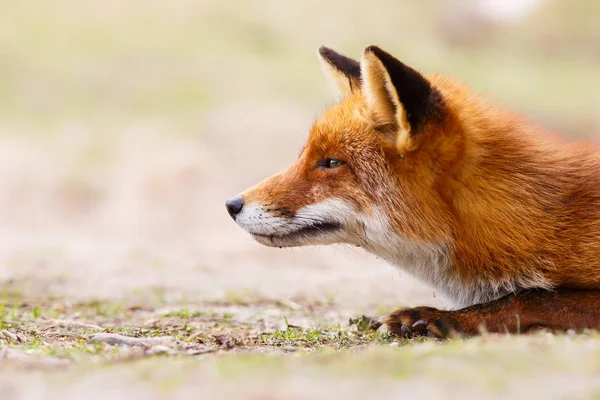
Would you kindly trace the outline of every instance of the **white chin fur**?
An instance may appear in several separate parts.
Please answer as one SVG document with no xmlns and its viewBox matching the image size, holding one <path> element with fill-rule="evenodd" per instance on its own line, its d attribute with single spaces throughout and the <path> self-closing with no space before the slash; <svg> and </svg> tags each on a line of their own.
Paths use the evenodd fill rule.
<svg viewBox="0 0 600 400">
<path fill-rule="evenodd" d="M 304 235 L 280 236 L 264 236 L 251 234 L 256 241 L 264 245 L 271 247 L 296 247 L 314 245 L 323 245 L 339 243 L 341 242 L 340 237 L 341 233 L 337 233 L 337 231 L 332 232 L 309 234 Z"/>
<path fill-rule="evenodd" d="M 344 228 L 348 221 L 348 217 L 356 214 L 352 206 L 342 200 L 334 199 L 303 207 L 297 211 L 294 217 L 280 217 L 271 215 L 266 208 L 259 204 L 253 203 L 246 205 L 236 218 L 238 225 L 252 235 L 255 240 L 264 245 L 276 247 L 289 247 L 311 245 L 319 245 L 347 242 Z"/>
</svg>

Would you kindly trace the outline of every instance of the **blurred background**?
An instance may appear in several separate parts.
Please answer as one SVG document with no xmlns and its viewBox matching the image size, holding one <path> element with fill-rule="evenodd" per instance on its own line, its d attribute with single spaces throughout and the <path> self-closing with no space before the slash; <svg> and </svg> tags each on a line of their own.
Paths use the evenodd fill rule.
<svg viewBox="0 0 600 400">
<path fill-rule="evenodd" d="M 0 283 L 32 292 L 69 296 L 132 296 L 145 291 L 210 298 L 239 293 L 257 293 L 263 296 L 306 296 L 330 298 L 354 308 L 369 304 L 437 304 L 435 293 L 362 251 L 335 247 L 281 250 L 261 247 L 235 225 L 224 209 L 224 200 L 293 162 L 315 118 L 334 98 L 317 61 L 316 50 L 322 43 L 357 59 L 367 45 L 377 44 L 410 65 L 425 72 L 444 72 L 469 84 L 485 96 L 528 115 L 537 122 L 570 137 L 597 140 L 600 134 L 600 2 L 579 0 L 341 1 L 282 2 L 274 0 L 236 1 L 226 0 L 116 1 L 66 0 L 2 2 L 0 23 Z"/>
</svg>

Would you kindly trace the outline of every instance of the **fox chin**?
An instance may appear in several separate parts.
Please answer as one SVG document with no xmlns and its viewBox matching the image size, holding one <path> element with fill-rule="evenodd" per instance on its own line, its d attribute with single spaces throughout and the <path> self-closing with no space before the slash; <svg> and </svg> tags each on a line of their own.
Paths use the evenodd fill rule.
<svg viewBox="0 0 600 400">
<path fill-rule="evenodd" d="M 378 47 L 369 46 L 358 62 L 323 46 L 318 51 L 324 71 L 339 94 L 339 101 L 320 116 L 310 129 L 309 138 L 298 158 L 288 169 L 227 200 L 226 207 L 232 219 L 258 242 L 267 246 L 286 247 L 342 243 L 360 246 L 434 287 L 453 303 L 451 311 L 424 307 L 396 311 L 384 319 L 391 332 L 398 335 L 445 337 L 451 334 L 474 335 L 483 327 L 490 332 L 522 332 L 542 328 L 557 330 L 600 329 L 600 151 L 597 147 L 565 142 L 515 114 L 499 108 L 473 94 L 464 84 L 454 82 L 440 74 L 424 75 Z"/>
</svg>

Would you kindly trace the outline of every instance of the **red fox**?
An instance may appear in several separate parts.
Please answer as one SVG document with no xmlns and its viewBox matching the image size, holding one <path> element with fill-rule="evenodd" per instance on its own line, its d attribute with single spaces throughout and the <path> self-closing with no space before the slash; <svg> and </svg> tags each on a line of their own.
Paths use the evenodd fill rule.
<svg viewBox="0 0 600 400">
<path fill-rule="evenodd" d="M 445 337 L 452 333 L 474 335 L 484 329 L 490 332 L 525 332 L 539 328 L 561 331 L 567 330 L 600 329 L 600 151 L 589 144 L 566 143 L 527 122 L 524 118 L 497 108 L 472 94 L 468 88 L 439 75 L 424 76 L 376 46 L 367 47 L 359 62 L 322 46 L 318 51 L 324 68 L 341 94 L 341 100 L 316 121 L 297 161 L 288 169 L 265 180 L 225 203 L 235 222 L 263 245 L 280 247 L 343 243 L 361 246 L 430 285 L 447 298 L 452 306 L 449 310 L 421 307 L 396 311 L 384 319 L 393 335 Z"/>
</svg>

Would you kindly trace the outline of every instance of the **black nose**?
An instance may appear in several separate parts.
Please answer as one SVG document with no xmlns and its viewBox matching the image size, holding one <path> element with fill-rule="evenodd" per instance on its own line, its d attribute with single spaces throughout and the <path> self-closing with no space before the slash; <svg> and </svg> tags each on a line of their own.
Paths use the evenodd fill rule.
<svg viewBox="0 0 600 400">
<path fill-rule="evenodd" d="M 233 197 L 235 198 L 231 198 L 226 201 L 226 207 L 231 217 L 235 220 L 236 216 L 240 213 L 244 205 L 244 200 L 240 197 Z"/>
</svg>

